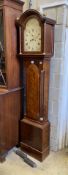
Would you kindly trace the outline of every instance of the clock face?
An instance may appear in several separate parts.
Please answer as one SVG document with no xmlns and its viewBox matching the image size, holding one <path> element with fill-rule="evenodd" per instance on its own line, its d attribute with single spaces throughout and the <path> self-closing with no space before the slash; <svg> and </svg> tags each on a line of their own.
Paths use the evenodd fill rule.
<svg viewBox="0 0 68 175">
<path fill-rule="evenodd" d="M 30 18 L 26 24 L 26 26 L 24 32 L 24 50 L 25 52 L 29 51 L 33 51 L 36 52 L 41 51 L 41 27 L 39 23 L 38 19 L 34 18 L 31 18 L 31 20 Z"/>
</svg>

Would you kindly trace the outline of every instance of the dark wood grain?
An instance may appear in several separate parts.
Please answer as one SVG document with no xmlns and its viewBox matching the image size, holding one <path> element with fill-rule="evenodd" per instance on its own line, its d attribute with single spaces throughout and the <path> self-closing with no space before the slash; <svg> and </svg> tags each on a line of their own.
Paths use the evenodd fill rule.
<svg viewBox="0 0 68 175">
<path fill-rule="evenodd" d="M 27 76 L 26 83 L 27 90 L 26 93 L 26 109 L 27 117 L 34 119 L 36 119 L 36 121 L 39 116 L 39 71 L 36 65 L 32 65 L 32 64 L 28 67 L 27 72 L 26 78 Z"/>
<path fill-rule="evenodd" d="M 44 27 L 44 53 L 47 55 L 51 55 L 51 57 L 54 53 L 54 26 L 50 24 L 46 24 L 45 22 Z"/>
<path fill-rule="evenodd" d="M 7 85 L 9 89 L 11 88 L 15 88 L 19 86 L 20 86 L 20 80 L 19 75 L 20 77 L 19 71 L 20 73 L 20 67 L 19 62 L 16 56 L 17 50 L 16 52 L 17 45 L 16 30 L 15 23 L 15 19 L 20 16 L 21 12 L 21 11 L 16 9 L 16 10 L 13 8 L 9 8 L 7 5 L 6 8 L 4 10 L 4 26 L 5 42 L 5 51 L 6 57 L 7 67 L 6 65 L 7 73 Z M 6 28 L 6 33 L 5 31 Z"/>
<path fill-rule="evenodd" d="M 44 106 L 43 110 L 44 112 L 45 120 L 48 120 L 48 107 L 49 93 L 49 85 L 50 71 L 50 61 L 46 60 L 44 60 L 43 67 L 44 72 L 45 70 L 44 84 L 44 105 L 42 106 Z"/>
<path fill-rule="evenodd" d="M 15 21 L 17 17 L 20 17 L 22 10 L 22 6 L 23 2 L 16 0 L 2 0 L 4 1 L 0 1 L 0 9 L 3 9 L 4 33 L 4 46 L 6 70 L 6 74 L 7 84 L 4 88 L 0 87 L 0 160 L 2 161 L 6 152 L 10 149 L 17 145 L 19 141 L 19 122 L 21 114 L 21 93 L 22 89 L 20 86 L 20 65 L 18 60 L 16 56 L 17 50 L 17 36 L 16 32 Z"/>
<path fill-rule="evenodd" d="M 21 16 L 17 22 L 17 29 L 20 29 L 20 32 L 18 36 L 19 38 L 20 44 L 18 52 L 18 57 L 21 61 L 22 59 L 22 70 L 24 67 L 25 71 L 23 71 L 23 72 L 25 79 L 25 86 L 24 84 L 24 80 L 23 82 L 25 94 L 25 111 L 23 116 L 21 117 L 22 119 L 20 123 L 20 141 L 21 149 L 41 161 L 48 155 L 49 151 L 49 143 L 50 129 L 50 125 L 48 121 L 48 110 L 49 90 L 49 84 L 50 64 L 50 60 L 54 53 L 54 29 L 55 21 L 42 16 L 40 13 L 35 10 L 26 10 Z M 24 32 L 26 24 L 30 19 L 34 18 L 34 17 L 38 20 L 41 27 L 41 40 L 42 46 L 39 52 L 37 51 L 33 51 L 35 52 L 29 51 L 25 52 L 24 49 Z"/>
<path fill-rule="evenodd" d="M 19 137 L 19 124 L 18 124 L 20 119 L 21 109 L 20 105 L 21 101 L 21 90 L 16 90 L 12 91 L 8 91 L 7 94 L 5 91 L 2 95 L 0 92 L 0 154 L 4 153 L 14 146 L 15 145 L 19 144 L 18 143 Z"/>
<path fill-rule="evenodd" d="M 21 142 L 21 149 L 28 153 L 29 154 L 34 157 L 41 161 L 44 160 L 47 155 L 48 155 L 49 151 L 49 140 L 50 126 L 48 122 L 46 122 L 42 125 L 40 125 L 40 124 L 33 121 L 31 121 L 27 119 L 23 119 L 22 121 L 21 119 L 21 123 L 20 127 L 21 131 L 24 131 L 20 133 L 22 134 L 20 136 Z"/>
</svg>

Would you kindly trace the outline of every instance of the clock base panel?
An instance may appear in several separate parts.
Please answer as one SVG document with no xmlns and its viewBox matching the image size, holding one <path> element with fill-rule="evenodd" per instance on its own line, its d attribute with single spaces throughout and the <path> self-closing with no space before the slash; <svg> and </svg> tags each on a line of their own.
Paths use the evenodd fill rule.
<svg viewBox="0 0 68 175">
<path fill-rule="evenodd" d="M 49 144 L 50 130 L 50 126 L 49 122 L 45 122 L 44 124 L 40 124 L 33 121 L 31 121 L 28 119 L 23 119 L 22 121 L 21 119 L 20 126 L 20 146 L 23 151 L 35 158 L 40 161 L 43 161 L 47 156 L 49 153 Z"/>
</svg>

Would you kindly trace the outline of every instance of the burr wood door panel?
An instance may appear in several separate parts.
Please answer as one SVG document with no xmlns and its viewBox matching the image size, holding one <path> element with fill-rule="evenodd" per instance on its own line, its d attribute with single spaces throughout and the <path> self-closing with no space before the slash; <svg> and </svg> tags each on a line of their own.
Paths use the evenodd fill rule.
<svg viewBox="0 0 68 175">
<path fill-rule="evenodd" d="M 27 117 L 37 120 L 38 120 L 39 114 L 39 72 L 38 67 L 34 64 L 30 64 L 27 69 L 27 74 L 26 78 L 27 76 L 26 81 L 26 111 Z"/>
</svg>

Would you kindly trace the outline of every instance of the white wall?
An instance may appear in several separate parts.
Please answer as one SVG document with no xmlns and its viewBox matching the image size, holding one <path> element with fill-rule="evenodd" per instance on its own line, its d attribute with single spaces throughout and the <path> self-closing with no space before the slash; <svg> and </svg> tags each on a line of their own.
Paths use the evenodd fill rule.
<svg viewBox="0 0 68 175">
<path fill-rule="evenodd" d="M 68 25 L 68 15 L 67 17 L 68 12 L 68 8 L 66 4 L 62 4 L 57 6 L 55 6 L 55 2 L 57 4 L 59 4 L 59 1 L 55 1 L 54 5 L 52 2 L 53 8 L 51 5 L 52 0 L 51 2 L 50 0 L 50 6 L 52 7 L 47 7 L 46 9 L 47 4 L 45 2 L 45 8 L 43 9 L 43 13 L 48 17 L 56 20 L 55 33 L 54 47 L 55 46 L 54 52 L 54 56 L 51 60 L 50 78 L 50 82 L 49 101 L 49 119 L 51 124 L 50 143 L 51 150 L 52 150 L 56 151 L 65 147 L 66 146 L 68 146 L 68 116 L 67 112 L 68 102 L 68 68 L 67 70 L 68 64 L 68 29 L 66 28 Z M 49 3 L 48 4 L 49 6 Z"/>
<path fill-rule="evenodd" d="M 29 0 L 20 0 L 23 1 L 25 3 L 23 7 L 23 11 L 27 10 L 29 6 Z"/>
</svg>

